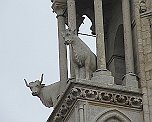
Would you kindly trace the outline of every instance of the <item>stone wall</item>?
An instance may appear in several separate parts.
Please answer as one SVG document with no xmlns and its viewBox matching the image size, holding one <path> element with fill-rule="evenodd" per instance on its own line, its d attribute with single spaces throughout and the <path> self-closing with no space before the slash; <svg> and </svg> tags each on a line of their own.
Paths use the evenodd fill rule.
<svg viewBox="0 0 152 122">
<path fill-rule="evenodd" d="M 145 71 L 147 84 L 148 98 L 149 107 L 150 117 L 151 122 L 152 120 L 152 42 L 151 33 L 150 22 L 148 18 L 143 18 L 141 19 L 142 27 L 142 32 L 143 44 L 145 64 Z"/>
<path fill-rule="evenodd" d="M 140 88 L 142 89 L 143 97 L 143 112 L 144 122 L 152 122 L 152 109 L 151 105 L 152 101 L 152 94 L 151 96 L 152 90 L 151 91 L 152 82 L 151 78 L 152 76 L 151 72 L 152 68 L 151 62 L 152 54 L 152 44 L 150 23 L 149 19 L 151 6 L 151 0 L 146 0 L 146 2 L 150 5 L 147 5 L 148 8 L 146 12 L 142 13 L 140 13 L 140 1 L 142 0 L 133 0 L 132 3 L 132 26 L 134 49 L 135 63 L 135 67 L 136 73 L 139 77 Z"/>
<path fill-rule="evenodd" d="M 145 74 L 145 78 L 147 86 L 146 85 L 147 95 L 147 100 L 148 108 L 144 108 L 147 112 L 148 114 L 149 112 L 149 121 L 151 122 L 152 120 L 152 30 L 151 32 L 152 28 L 151 27 L 152 13 L 151 11 L 147 11 L 147 12 L 141 14 L 141 32 L 142 36 L 143 48 L 144 61 L 145 65 L 144 68 Z"/>
<path fill-rule="evenodd" d="M 151 10 L 152 8 L 152 1 L 150 0 L 146 0 L 146 2 L 148 10 Z"/>
<path fill-rule="evenodd" d="M 101 104 L 97 106 L 95 103 L 89 103 L 88 106 L 88 115 L 92 115 L 90 116 L 88 116 L 88 121 L 86 122 L 143 122 L 142 112 L 140 111 L 133 110 L 129 109 L 121 108 L 120 106 L 120 108 L 107 105 Z"/>
</svg>

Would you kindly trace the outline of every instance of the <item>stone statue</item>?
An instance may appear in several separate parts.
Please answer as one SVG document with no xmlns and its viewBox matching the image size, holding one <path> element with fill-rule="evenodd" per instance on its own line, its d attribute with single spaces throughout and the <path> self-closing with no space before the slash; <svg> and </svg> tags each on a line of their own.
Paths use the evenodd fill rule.
<svg viewBox="0 0 152 122">
<path fill-rule="evenodd" d="M 72 55 L 72 59 L 74 63 L 75 73 L 75 75 L 76 79 L 81 78 L 87 79 L 88 80 L 90 79 L 92 74 L 96 69 L 97 68 L 96 63 L 97 65 L 96 60 L 96 56 L 84 42 L 75 34 L 76 32 L 69 29 L 66 29 L 68 30 L 64 30 L 66 31 L 62 33 L 63 38 L 65 39 L 65 43 L 66 45 L 70 45 L 71 47 Z"/>
<path fill-rule="evenodd" d="M 41 80 L 37 80 L 33 82 L 31 82 L 28 84 L 26 80 L 27 79 L 24 79 L 26 86 L 29 87 L 32 92 L 32 95 L 35 96 L 39 97 L 41 101 L 43 104 L 44 105 L 47 107 L 49 107 L 49 108 L 54 106 L 54 105 L 57 101 L 58 92 L 59 86 L 59 82 L 57 82 L 53 84 L 46 86 L 44 85 L 46 84 L 42 84 L 43 79 L 43 75 L 42 73 Z"/>
</svg>

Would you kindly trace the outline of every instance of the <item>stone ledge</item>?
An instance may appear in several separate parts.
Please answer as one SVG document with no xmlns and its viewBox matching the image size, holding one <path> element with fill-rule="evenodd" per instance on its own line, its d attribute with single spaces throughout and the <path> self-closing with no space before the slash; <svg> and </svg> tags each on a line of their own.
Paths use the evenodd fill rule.
<svg viewBox="0 0 152 122">
<path fill-rule="evenodd" d="M 125 107 L 132 109 L 132 108 L 140 110 L 142 110 L 142 96 L 141 92 L 128 91 L 125 89 L 115 89 L 114 87 L 110 89 L 102 86 L 102 87 L 89 84 L 87 84 L 85 80 L 83 81 L 84 80 L 74 81 L 74 80 L 69 83 L 67 88 L 65 92 L 61 98 L 60 99 L 58 103 L 55 107 L 52 113 L 48 119 L 47 122 L 59 122 L 63 121 L 69 112 L 72 108 L 76 101 L 79 99 L 91 101 L 107 104 L 115 105 Z"/>
<path fill-rule="evenodd" d="M 82 80 L 74 81 L 70 81 L 76 84 L 78 83 L 79 84 L 83 85 L 87 87 L 91 86 L 92 87 L 97 87 L 98 89 L 98 87 L 109 91 L 110 90 L 114 90 L 123 92 L 134 93 L 138 93 L 136 94 L 141 93 L 143 93 L 140 91 L 142 90 L 134 87 L 129 87 L 121 85 L 112 84 L 108 84 L 97 81 L 90 81 L 92 80 L 89 81 L 81 79 Z"/>
</svg>

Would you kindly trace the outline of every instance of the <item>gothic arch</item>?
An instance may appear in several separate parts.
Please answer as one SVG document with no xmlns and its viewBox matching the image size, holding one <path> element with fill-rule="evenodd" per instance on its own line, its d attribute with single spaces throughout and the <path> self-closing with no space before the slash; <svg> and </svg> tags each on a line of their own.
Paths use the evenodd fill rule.
<svg viewBox="0 0 152 122">
<path fill-rule="evenodd" d="M 120 56 L 124 56 L 124 37 L 123 24 L 120 24 L 117 29 L 114 42 L 114 53 L 115 55 L 119 54 Z"/>
<path fill-rule="evenodd" d="M 118 110 L 116 109 L 111 109 L 107 110 L 101 113 L 95 118 L 94 122 L 111 122 L 108 120 L 117 120 L 114 122 L 131 122 L 131 121 L 128 117 Z"/>
<path fill-rule="evenodd" d="M 114 42 L 114 54 L 113 52 L 114 59 L 115 71 L 114 69 L 115 74 L 114 72 L 115 81 L 115 84 L 120 85 L 122 85 L 122 79 L 125 74 L 125 59 L 124 44 L 124 37 L 123 24 L 120 24 L 117 29 Z"/>
</svg>

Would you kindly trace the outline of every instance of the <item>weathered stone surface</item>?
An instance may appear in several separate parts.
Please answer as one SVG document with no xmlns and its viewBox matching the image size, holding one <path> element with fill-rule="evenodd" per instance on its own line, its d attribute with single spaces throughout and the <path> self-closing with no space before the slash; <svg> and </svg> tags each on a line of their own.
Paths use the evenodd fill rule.
<svg viewBox="0 0 152 122">
<path fill-rule="evenodd" d="M 91 82 L 101 83 L 102 84 L 113 85 L 114 83 L 114 77 L 112 76 L 110 71 L 106 70 L 102 70 L 100 71 L 100 70 L 93 73 L 93 77 L 91 78 Z"/>
<path fill-rule="evenodd" d="M 143 87 L 142 85 L 143 97 L 143 108 L 144 122 L 150 122 L 152 117 L 152 113 L 151 102 L 152 98 L 151 100 L 151 90 L 150 90 L 152 85 L 151 82 L 151 78 L 152 74 L 151 73 L 152 67 L 151 63 L 152 65 L 151 57 L 152 49 L 151 45 L 152 41 L 151 26 L 150 24 L 151 24 L 149 20 L 151 20 L 152 14 L 152 10 L 150 10 L 145 12 L 140 15 L 141 19 L 141 25 L 140 25 L 142 29 L 140 33 L 142 34 L 142 39 L 145 40 L 145 44 L 143 46 L 144 53 L 143 51 L 144 57 L 142 58 L 146 59 L 144 61 L 144 71 L 141 73 L 144 74 L 145 72 L 145 81 L 142 82 L 145 82 Z M 149 2 L 148 0 L 147 2 Z"/>
<path fill-rule="evenodd" d="M 67 53 L 66 46 L 64 44 L 64 40 L 61 34 L 61 32 L 65 31 L 65 16 L 64 18 L 65 11 L 67 7 L 66 8 L 66 4 L 67 3 L 63 2 L 54 1 L 52 7 L 53 11 L 56 12 L 57 16 L 58 26 L 58 39 L 59 43 L 58 41 L 59 47 L 59 65 L 60 71 L 59 69 L 60 73 L 60 86 L 59 91 L 61 95 L 62 93 L 65 89 L 66 85 L 66 82 L 68 78 L 67 60 Z"/>
<path fill-rule="evenodd" d="M 49 100 L 49 107 L 56 104 L 54 109 L 47 122 L 123 122 L 151 122 L 152 118 L 152 4 L 151 0 L 108 0 L 93 0 L 95 1 L 87 0 L 52 0 L 54 7 L 54 9 L 57 14 L 59 29 L 59 35 L 60 69 L 60 80 L 61 78 L 60 86 L 55 84 L 47 87 L 55 89 L 53 95 Z M 89 55 L 94 53 L 83 54 L 87 53 L 86 48 L 79 49 L 79 52 L 82 53 L 81 58 L 74 56 L 78 59 L 84 59 L 77 61 L 77 67 L 80 71 L 75 74 L 80 76 L 73 80 L 69 79 L 67 84 L 66 79 L 67 81 L 66 51 L 61 34 L 65 29 L 65 24 L 67 24 L 72 31 L 76 30 L 74 41 L 78 41 L 79 38 L 76 34 L 78 33 L 79 27 L 82 23 L 84 19 L 83 15 L 86 15 L 92 22 L 91 28 L 92 32 L 96 36 L 97 68 L 91 69 L 90 66 L 96 66 L 90 63 L 94 56 Z M 75 76 L 74 72 L 76 68 L 73 63 L 72 54 L 70 58 L 71 68 L 71 77 Z M 57 95 L 56 93 L 60 94 L 59 100 L 56 99 Z M 45 93 L 45 95 L 52 95 L 49 93 Z M 123 74 L 126 76 L 122 79 Z M 63 7 L 60 3 L 64 3 Z M 41 90 L 43 88 L 40 83 Z M 66 91 L 62 94 L 62 93 L 66 88 Z M 58 87 L 60 92 L 58 92 L 57 87 Z"/>
<path fill-rule="evenodd" d="M 79 82 L 75 81 L 71 81 L 66 91 L 60 100 L 58 104 L 55 108 L 53 112 L 49 118 L 47 122 L 62 122 L 60 121 L 67 122 L 71 122 L 71 120 L 69 119 L 67 121 L 67 118 L 70 118 L 73 117 L 78 114 L 75 110 L 78 106 L 79 109 L 83 108 L 82 113 L 85 114 L 83 109 L 87 109 L 85 112 L 90 113 L 83 116 L 79 116 L 79 119 L 81 119 L 81 117 L 85 117 L 86 121 L 87 122 L 92 122 L 92 119 L 90 119 L 91 115 L 94 121 L 97 115 L 93 113 L 99 112 L 98 113 L 106 109 L 106 106 L 112 106 L 109 108 L 115 109 L 117 105 L 118 106 L 122 106 L 121 111 L 123 110 L 123 114 L 126 114 L 128 110 L 133 111 L 130 109 L 134 108 L 134 114 L 139 117 L 141 116 L 141 112 L 139 113 L 137 112 L 142 111 L 142 95 L 140 92 L 126 91 L 124 89 L 123 93 L 122 90 L 106 88 L 102 87 L 98 87 L 91 85 L 85 84 L 83 81 L 83 84 L 80 80 Z M 89 111 L 93 109 L 94 110 L 92 114 Z M 88 107 L 84 108 L 85 105 L 89 105 Z M 87 108 L 93 105 L 95 107 Z M 131 119 L 135 121 L 135 117 L 134 120 L 131 116 L 130 120 Z M 86 83 L 90 82 L 91 81 L 86 81 Z M 84 122 L 82 121 L 77 121 L 80 122 Z M 75 121 L 75 118 L 71 118 L 74 119 Z M 75 115 L 73 113 L 74 111 Z M 71 115 L 71 116 L 68 115 L 72 114 Z M 96 108 L 98 107 L 99 109 Z M 81 101 L 81 105 L 80 103 Z"/>
<path fill-rule="evenodd" d="M 37 80 L 33 82 L 33 81 L 28 84 L 26 80 L 24 78 L 27 87 L 29 87 L 32 92 L 33 97 L 34 96 L 38 96 L 36 97 L 40 98 L 41 101 L 43 105 L 46 105 L 44 106 L 51 108 L 49 107 L 54 107 L 56 105 L 57 101 L 57 97 L 59 94 L 58 90 L 60 85 L 59 86 L 60 82 L 57 82 L 53 84 L 46 86 L 44 85 L 46 84 L 42 84 L 43 79 L 43 75 L 42 73 L 41 80 Z"/>
<path fill-rule="evenodd" d="M 105 52 L 104 36 L 104 31 L 103 16 L 103 10 L 102 3 L 103 5 L 102 1 L 103 2 L 102 0 L 94 0 L 94 4 L 95 18 L 95 24 L 96 36 L 96 40 L 97 56 L 97 65 L 98 69 L 106 69 L 106 65 Z"/>
<path fill-rule="evenodd" d="M 126 87 L 131 87 L 138 88 L 138 79 L 136 75 L 132 73 L 128 73 L 130 74 L 126 74 L 123 79 L 123 85 L 128 86 Z"/>
<path fill-rule="evenodd" d="M 72 55 L 72 59 L 75 71 L 75 78 L 78 79 L 78 78 L 85 79 L 89 80 L 90 79 L 93 72 L 97 69 L 96 56 L 84 42 L 75 34 L 75 32 L 69 29 L 68 29 L 62 34 L 64 39 L 65 39 L 65 43 L 66 45 L 70 45 L 71 46 L 71 50 L 70 50 Z"/>
</svg>

